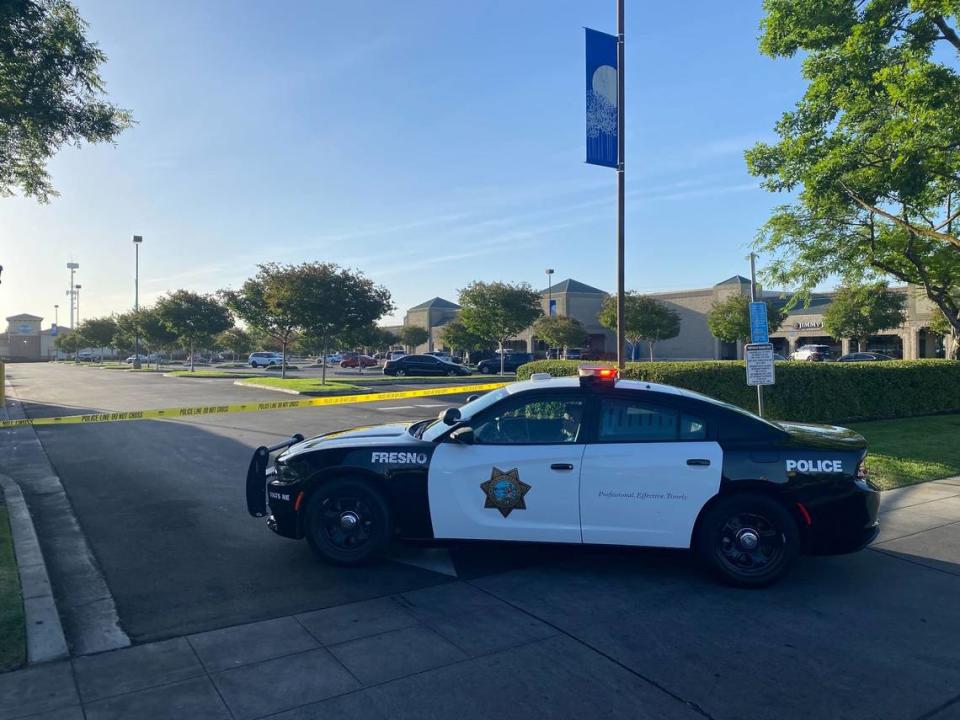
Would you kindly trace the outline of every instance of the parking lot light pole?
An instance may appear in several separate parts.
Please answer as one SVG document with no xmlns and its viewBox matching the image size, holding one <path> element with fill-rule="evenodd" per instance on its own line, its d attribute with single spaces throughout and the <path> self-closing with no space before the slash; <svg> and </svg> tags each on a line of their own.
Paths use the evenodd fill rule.
<svg viewBox="0 0 960 720">
<path fill-rule="evenodd" d="M 79 264 L 75 262 L 69 262 L 65 265 L 70 271 L 70 288 L 67 294 L 70 296 L 70 318 L 69 323 L 71 330 L 75 328 L 74 321 L 74 277 L 75 271 L 79 268 Z"/>
<path fill-rule="evenodd" d="M 555 272 L 553 268 L 548 268 L 545 270 L 548 280 L 548 311 L 547 315 L 552 317 L 552 276 Z"/>
<path fill-rule="evenodd" d="M 135 322 L 135 349 L 133 369 L 141 369 L 140 354 L 139 331 L 139 319 L 138 315 L 139 309 L 139 303 L 138 299 L 139 291 L 139 247 L 143 240 L 142 236 L 134 235 L 133 240 L 135 247 L 135 299 L 134 310 L 137 315 Z"/>
<path fill-rule="evenodd" d="M 54 307 L 55 311 L 55 319 L 54 324 L 57 328 L 58 334 L 59 332 L 58 311 L 59 305 L 55 303 Z M 59 362 L 59 349 L 55 347 L 55 359 Z"/>
</svg>

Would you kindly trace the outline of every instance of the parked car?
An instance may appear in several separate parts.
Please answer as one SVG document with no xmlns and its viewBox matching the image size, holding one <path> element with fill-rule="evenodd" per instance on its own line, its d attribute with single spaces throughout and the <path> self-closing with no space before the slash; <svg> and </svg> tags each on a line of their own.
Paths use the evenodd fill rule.
<svg viewBox="0 0 960 720">
<path fill-rule="evenodd" d="M 470 370 L 464 367 L 431 355 L 405 355 L 394 360 L 389 360 L 384 364 L 383 373 L 387 375 L 401 376 L 408 375 L 433 376 L 446 375 L 450 376 L 471 374 Z"/>
<path fill-rule="evenodd" d="M 373 358 L 366 355 L 353 355 L 342 360 L 339 364 L 341 368 L 375 367 L 379 363 Z"/>
<path fill-rule="evenodd" d="M 407 355 L 406 351 L 390 351 L 387 355 L 387 360 L 393 360 L 398 359 Z"/>
<path fill-rule="evenodd" d="M 788 358 L 783 355 L 778 353 L 774 353 L 774 360 L 777 361 L 786 361 Z"/>
<path fill-rule="evenodd" d="M 811 344 L 802 346 L 791 355 L 791 360 L 812 361 L 832 360 L 832 351 L 829 345 L 821 345 Z"/>
<path fill-rule="evenodd" d="M 508 354 L 503 354 L 503 370 L 509 372 L 515 372 L 520 366 L 533 360 L 533 356 L 528 353 L 513 352 Z M 499 356 L 483 360 L 477 366 L 477 371 L 486 374 L 499 373 L 501 368 L 501 361 Z"/>
<path fill-rule="evenodd" d="M 98 362 L 102 359 L 100 356 L 90 351 L 80 351 L 75 358 L 81 362 Z"/>
<path fill-rule="evenodd" d="M 893 357 L 881 353 L 871 352 L 856 352 L 852 353 L 849 353 L 838 358 L 837 362 L 859 362 L 884 361 L 893 360 Z"/>
<path fill-rule="evenodd" d="M 248 362 L 252 368 L 263 367 L 280 366 L 283 362 L 283 357 L 281 353 L 268 351 L 262 351 L 249 354 Z"/>
<path fill-rule="evenodd" d="M 126 358 L 123 362 L 127 364 L 132 364 L 138 360 L 142 363 L 149 362 L 149 356 L 142 354 L 138 355 L 134 354 Z"/>
<path fill-rule="evenodd" d="M 580 378 L 552 378 L 544 373 L 487 393 L 461 407 L 444 408 L 438 419 L 346 429 L 306 440 L 301 434 L 255 452 L 246 477 L 247 512 L 280 536 L 306 540 L 321 559 L 339 565 L 361 565 L 387 551 L 394 540 L 536 542 L 691 549 L 723 582 L 746 587 L 766 586 L 785 576 L 800 555 L 856 553 L 878 537 L 880 496 L 867 477 L 865 438 L 846 428 L 781 421 L 774 423 L 739 408 L 684 389 L 644 381 L 618 380 L 613 367 L 582 368 Z M 282 451 L 270 467 L 270 452 Z"/>
</svg>

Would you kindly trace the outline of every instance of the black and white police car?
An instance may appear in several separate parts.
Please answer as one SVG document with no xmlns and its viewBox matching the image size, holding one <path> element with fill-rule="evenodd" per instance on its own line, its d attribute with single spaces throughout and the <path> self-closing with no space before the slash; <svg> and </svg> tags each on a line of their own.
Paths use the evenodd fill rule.
<svg viewBox="0 0 960 720">
<path fill-rule="evenodd" d="M 541 375 L 488 392 L 458 408 L 448 408 L 435 420 L 354 428 L 304 440 L 302 436 L 256 451 L 247 476 L 247 510 L 284 538 L 305 539 L 322 558 L 337 564 L 357 564 L 377 555 L 394 539 L 475 540 L 691 548 L 724 580 L 740 586 L 764 586 L 782 577 L 800 553 L 833 554 L 857 551 L 877 537 L 879 496 L 865 475 L 865 438 L 847 429 L 831 426 L 767 421 L 742 409 L 684 389 L 640 381 L 618 380 L 614 368 L 581 368 L 579 378 Z M 270 453 L 283 449 L 270 468 Z"/>
</svg>

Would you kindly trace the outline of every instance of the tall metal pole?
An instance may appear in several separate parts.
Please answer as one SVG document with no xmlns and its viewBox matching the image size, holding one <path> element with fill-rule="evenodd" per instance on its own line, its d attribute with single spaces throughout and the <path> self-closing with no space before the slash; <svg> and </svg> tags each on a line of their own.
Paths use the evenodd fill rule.
<svg viewBox="0 0 960 720">
<path fill-rule="evenodd" d="M 142 242 L 142 236 L 134 235 L 133 240 L 135 247 L 135 302 L 134 309 L 137 314 L 139 310 L 139 303 L 138 299 L 139 291 L 139 247 Z M 139 316 L 135 322 L 135 349 L 133 369 L 141 369 L 140 354 L 139 331 Z"/>
<path fill-rule="evenodd" d="M 74 278 L 75 270 L 79 268 L 79 264 L 75 262 L 68 262 L 66 266 L 70 271 L 70 284 L 68 293 L 70 297 L 70 312 L 69 325 L 72 331 L 75 327 L 74 322 L 74 306 L 75 280 Z"/>
<path fill-rule="evenodd" d="M 58 311 L 59 305 L 55 303 L 54 307 L 55 311 L 55 319 L 54 324 L 57 328 L 58 337 L 60 331 L 58 319 Z M 55 359 L 59 362 L 59 349 L 55 348 Z"/>
<path fill-rule="evenodd" d="M 757 300 L 755 285 L 755 263 L 756 255 L 752 251 L 750 254 L 751 290 L 751 302 L 756 302 Z M 758 414 L 762 417 L 764 412 L 763 399 L 763 385 L 757 385 L 757 392 Z"/>
<path fill-rule="evenodd" d="M 74 302 L 74 293 L 76 300 L 76 313 L 77 331 L 79 331 L 80 316 L 79 309 L 79 292 L 81 287 L 79 283 L 72 287 L 71 304 L 73 308 Z M 78 334 L 75 352 L 75 362 L 79 364 L 80 340 L 82 339 Z"/>
<path fill-rule="evenodd" d="M 624 80 L 624 0 L 617 0 L 617 120 L 618 146 L 617 191 L 618 206 L 617 211 L 617 355 L 618 367 L 622 370 L 625 366 L 625 358 L 624 295 L 625 291 L 624 272 L 625 238 L 625 179 L 624 174 L 625 166 L 624 129 L 625 107 Z"/>
</svg>

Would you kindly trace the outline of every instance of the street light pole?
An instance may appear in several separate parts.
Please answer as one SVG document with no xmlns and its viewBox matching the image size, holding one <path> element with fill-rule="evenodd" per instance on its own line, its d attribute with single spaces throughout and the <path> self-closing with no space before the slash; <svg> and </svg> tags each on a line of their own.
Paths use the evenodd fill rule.
<svg viewBox="0 0 960 720">
<path fill-rule="evenodd" d="M 59 332 L 58 311 L 59 305 L 55 303 L 54 307 L 55 311 L 55 318 L 54 325 L 56 328 L 59 337 Z M 55 359 L 59 362 L 59 349 L 55 347 Z"/>
<path fill-rule="evenodd" d="M 135 313 L 139 313 L 139 247 L 143 240 L 142 236 L 134 235 L 133 240 L 135 247 L 135 303 L 134 307 Z M 133 366 L 134 369 L 141 369 L 140 354 L 139 331 L 139 316 L 135 321 L 135 352 Z"/>
<path fill-rule="evenodd" d="M 625 367 L 625 309 L 624 304 L 625 282 L 624 278 L 625 246 L 625 165 L 624 133 L 625 111 L 624 75 L 624 0 L 617 0 L 617 142 L 618 154 L 617 177 L 617 196 L 618 200 L 617 219 L 617 358 L 618 366 L 622 371 Z"/>
<path fill-rule="evenodd" d="M 74 272 L 79 268 L 79 264 L 75 262 L 69 262 L 65 265 L 70 271 L 70 289 L 68 293 L 70 296 L 70 318 L 69 322 L 71 330 L 75 329 L 74 320 Z"/>
<path fill-rule="evenodd" d="M 548 316 L 553 316 L 552 307 L 552 276 L 554 273 L 554 268 L 547 268 L 545 272 L 548 278 Z"/>
<path fill-rule="evenodd" d="M 76 313 L 76 328 L 74 331 L 78 333 L 76 336 L 75 355 L 75 363 L 79 363 L 80 342 L 81 338 L 79 334 L 80 317 L 79 304 L 79 292 L 81 288 L 80 284 L 72 285 L 71 294 L 71 313 L 73 313 L 74 301 L 75 299 Z"/>
</svg>

